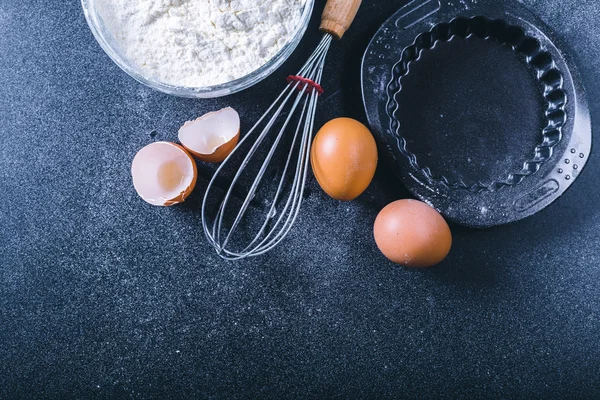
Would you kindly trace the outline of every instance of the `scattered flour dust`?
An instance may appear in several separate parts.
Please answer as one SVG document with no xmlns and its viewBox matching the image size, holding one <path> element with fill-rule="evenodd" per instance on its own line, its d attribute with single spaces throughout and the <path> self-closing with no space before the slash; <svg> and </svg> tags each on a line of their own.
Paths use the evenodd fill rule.
<svg viewBox="0 0 600 400">
<path fill-rule="evenodd" d="M 178 86 L 203 87 L 227 82 L 247 75 L 266 63 L 291 39 L 297 30 L 307 0 L 96 0 L 96 9 L 109 31 L 114 37 L 127 58 L 141 68 L 146 75 L 161 82 Z"/>
</svg>

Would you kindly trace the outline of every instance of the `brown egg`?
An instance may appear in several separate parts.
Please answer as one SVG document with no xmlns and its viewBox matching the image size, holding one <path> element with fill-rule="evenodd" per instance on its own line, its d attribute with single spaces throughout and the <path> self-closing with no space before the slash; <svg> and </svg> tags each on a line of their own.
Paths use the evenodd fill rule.
<svg viewBox="0 0 600 400">
<path fill-rule="evenodd" d="M 378 156 L 376 143 L 369 129 L 358 121 L 348 118 L 339 118 L 330 121 L 322 127 L 315 137 L 311 150 L 311 161 L 313 172 L 322 189 L 331 197 L 338 200 L 349 201 L 354 199 L 363 193 L 372 181 L 377 166 Z"/>
<path fill-rule="evenodd" d="M 161 206 L 170 206 L 183 202 L 191 193 L 196 185 L 197 177 L 197 168 L 193 159 L 184 148 L 176 144 L 168 142 L 155 142 L 141 149 L 136 155 L 133 161 L 131 170 L 134 187 L 141 198 L 152 205 Z"/>
<path fill-rule="evenodd" d="M 381 252 L 392 262 L 414 268 L 426 268 L 440 263 L 448 254 L 451 248 L 452 242 L 451 232 L 448 225 L 442 216 L 433 208 L 422 202 L 414 200 L 399 200 L 388 205 L 377 216 L 374 226 L 374 234 L 377 245 Z"/>
<path fill-rule="evenodd" d="M 179 139 L 182 144 L 193 156 L 202 161 L 212 163 L 222 162 L 231 153 L 238 143 L 240 135 L 240 119 L 238 114 L 232 107 L 228 107 L 221 110 L 206 114 L 193 121 L 187 121 L 179 131 Z"/>
</svg>

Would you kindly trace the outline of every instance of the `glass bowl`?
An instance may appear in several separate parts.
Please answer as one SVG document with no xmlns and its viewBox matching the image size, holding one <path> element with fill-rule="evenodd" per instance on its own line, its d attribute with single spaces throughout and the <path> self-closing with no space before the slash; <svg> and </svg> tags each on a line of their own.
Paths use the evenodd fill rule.
<svg viewBox="0 0 600 400">
<path fill-rule="evenodd" d="M 298 45 L 308 26 L 314 5 L 314 0 L 307 0 L 299 24 L 295 33 L 288 43 L 271 59 L 267 63 L 245 76 L 229 82 L 207 87 L 189 87 L 172 85 L 160 82 L 144 74 L 137 65 L 126 58 L 118 44 L 106 27 L 95 6 L 98 0 L 81 0 L 83 11 L 88 24 L 95 38 L 105 52 L 120 68 L 137 81 L 145 85 L 161 92 L 180 97 L 195 98 L 210 98 L 221 97 L 241 91 L 256 84 L 266 78 L 285 62 Z"/>
</svg>

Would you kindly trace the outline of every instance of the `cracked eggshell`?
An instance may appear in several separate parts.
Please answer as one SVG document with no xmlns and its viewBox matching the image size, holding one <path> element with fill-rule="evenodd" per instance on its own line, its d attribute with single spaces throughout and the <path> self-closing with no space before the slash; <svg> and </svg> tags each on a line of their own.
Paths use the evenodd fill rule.
<svg viewBox="0 0 600 400">
<path fill-rule="evenodd" d="M 232 107 L 228 107 L 221 110 L 206 114 L 193 121 L 186 122 L 180 130 L 178 135 L 181 143 L 193 156 L 202 161 L 212 163 L 222 162 L 232 152 L 239 142 L 240 134 L 240 120 L 239 115 Z"/>
<path fill-rule="evenodd" d="M 196 185 L 197 177 L 197 167 L 192 157 L 182 146 L 169 142 L 155 142 L 145 147 L 138 152 L 133 160 L 131 170 L 134 186 L 139 196 L 147 203 L 158 206 L 170 206 L 181 203 L 190 195 Z"/>
</svg>

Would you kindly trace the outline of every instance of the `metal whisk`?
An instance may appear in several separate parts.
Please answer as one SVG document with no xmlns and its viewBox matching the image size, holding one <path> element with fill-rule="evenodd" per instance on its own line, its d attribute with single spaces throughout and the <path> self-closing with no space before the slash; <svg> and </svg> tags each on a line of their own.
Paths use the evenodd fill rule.
<svg viewBox="0 0 600 400">
<path fill-rule="evenodd" d="M 318 47 L 297 74 L 288 78 L 288 85 L 240 142 L 236 148 L 217 170 L 207 188 L 202 207 L 202 224 L 206 237 L 222 258 L 232 260 L 262 255 L 277 246 L 288 234 L 297 218 L 301 207 L 308 170 L 315 117 L 319 95 L 322 93 L 321 82 L 325 60 L 333 38 L 340 39 L 353 21 L 362 0 L 328 0 L 323 13 L 320 29 L 324 35 Z M 251 237 L 247 244 L 240 246 L 238 251 L 231 246 L 231 242 L 250 208 L 273 157 L 287 132 L 294 130 L 291 146 L 276 189 L 272 195 L 258 232 Z M 208 219 L 208 205 L 223 173 L 246 142 L 251 140 L 255 140 L 226 189 L 214 218 Z M 243 174 L 259 151 L 268 137 L 276 132 L 276 136 L 245 195 L 240 196 L 236 189 Z M 236 207 L 231 205 L 233 197 L 243 199 L 238 211 L 231 211 Z M 229 215 L 233 216 L 230 226 L 226 221 Z M 293 120 L 298 117 L 298 124 L 292 128 Z M 289 112 L 284 109 L 291 104 Z M 292 178 L 289 185 L 288 175 Z M 258 128 L 263 125 L 262 131 Z"/>
</svg>

